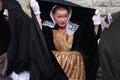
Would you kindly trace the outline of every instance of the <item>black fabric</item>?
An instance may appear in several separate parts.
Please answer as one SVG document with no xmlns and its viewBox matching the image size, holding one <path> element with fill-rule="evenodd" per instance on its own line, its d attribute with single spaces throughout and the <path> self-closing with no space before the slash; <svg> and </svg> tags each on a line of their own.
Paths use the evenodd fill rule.
<svg viewBox="0 0 120 80">
<path fill-rule="evenodd" d="M 94 31 L 94 27 L 93 23 L 92 18 L 95 13 L 95 9 L 94 9 L 83 7 L 79 5 L 77 5 L 73 3 L 63 0 L 38 0 L 39 4 L 41 8 L 41 15 L 42 21 L 46 20 L 50 20 L 51 22 L 50 13 L 50 12 L 53 6 L 56 5 L 62 5 L 71 7 L 73 11 L 72 15 L 70 19 L 71 22 L 76 23 L 80 26 L 78 30 L 75 34 L 75 37 L 71 51 L 72 50 L 79 50 L 83 52 L 83 55 L 82 53 L 85 62 L 86 74 L 86 76 L 87 80 L 96 80 L 96 74 L 99 64 L 99 59 L 97 45 L 97 40 L 99 37 L 101 31 L 100 30 L 100 26 L 99 28 L 99 32 L 97 36 Z M 52 33 L 49 29 L 50 28 L 43 29 L 44 33 L 48 34 L 48 36 L 46 35 L 44 36 L 49 38 L 46 38 L 46 40 L 50 48 L 54 50 L 55 48 L 53 42 L 51 41 L 52 39 L 52 37 L 49 37 L 53 34 Z"/>
<path fill-rule="evenodd" d="M 115 12 L 117 13 L 113 13 L 112 16 L 113 21 L 110 25 L 108 29 L 105 29 L 103 33 L 102 34 L 101 39 L 99 44 L 100 60 L 100 65 L 102 69 L 103 75 L 104 80 L 120 80 L 120 63 L 119 65 L 120 57 L 119 59 L 120 55 L 120 48 L 119 50 L 120 46 L 119 44 L 120 42 L 120 12 Z"/>
<path fill-rule="evenodd" d="M 5 16 L 3 14 L 4 10 L 3 8 L 0 12 L 0 55 L 1 55 L 7 51 L 9 45 L 10 39 L 9 25 L 8 21 L 5 20 Z"/>
<path fill-rule="evenodd" d="M 31 18 L 27 15 L 26 15 L 17 1 L 11 1 L 7 3 L 7 0 L 3 0 L 5 1 L 4 4 L 6 9 L 8 9 L 9 13 L 9 18 L 11 37 L 11 41 L 8 50 L 8 69 L 7 73 L 8 75 L 13 71 L 17 72 L 15 73 L 20 73 L 20 72 L 29 70 L 30 72 L 30 80 L 68 80 L 68 79 L 59 65 L 54 57 L 51 52 L 47 47 L 43 36 L 39 26 L 35 17 L 32 11 L 32 18 Z"/>
<path fill-rule="evenodd" d="M 39 4 L 41 8 L 41 13 L 42 11 L 41 16 L 42 20 L 51 20 L 50 16 L 49 18 L 50 12 L 51 10 L 54 5 L 58 5 L 71 6 L 73 10 L 72 17 L 71 18 L 72 22 L 78 22 L 80 24 L 86 25 L 86 22 L 87 23 L 91 23 L 89 24 L 87 24 L 87 26 L 90 25 L 89 26 L 94 23 L 92 23 L 92 18 L 95 13 L 95 9 L 94 9 L 83 7 L 80 6 L 70 2 L 62 0 L 38 0 Z"/>
<path fill-rule="evenodd" d="M 31 51 L 32 60 L 31 58 L 32 66 L 33 66 L 32 68 L 33 70 L 31 71 L 35 74 L 33 74 L 35 76 L 32 76 L 32 73 L 31 75 L 31 79 L 33 80 L 37 80 L 35 79 L 40 80 L 40 79 L 45 80 L 68 80 L 67 76 L 65 74 L 59 65 L 57 61 L 53 55 L 51 51 L 50 49 L 49 51 L 49 47 L 48 49 L 42 32 L 41 31 L 39 26 L 33 14 L 33 25 L 36 25 L 36 27 L 32 26 L 31 29 L 31 42 L 29 43 L 31 43 L 30 47 L 31 45 L 30 53 Z M 43 76 L 38 76 L 38 73 L 42 75 Z M 42 54 L 37 54 L 39 53 L 38 52 L 41 53 Z M 37 52 L 35 51 L 39 51 Z M 37 57 L 37 61 L 36 59 Z"/>
</svg>

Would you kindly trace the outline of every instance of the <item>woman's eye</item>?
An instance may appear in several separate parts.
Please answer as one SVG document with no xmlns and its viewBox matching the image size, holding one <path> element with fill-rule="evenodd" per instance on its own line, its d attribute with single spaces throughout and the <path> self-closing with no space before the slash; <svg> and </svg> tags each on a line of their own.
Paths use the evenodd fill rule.
<svg viewBox="0 0 120 80">
<path fill-rule="evenodd" d="M 68 15 L 64 16 L 67 17 L 68 17 Z"/>
<path fill-rule="evenodd" d="M 58 18 L 62 18 L 62 16 L 58 16 Z"/>
</svg>

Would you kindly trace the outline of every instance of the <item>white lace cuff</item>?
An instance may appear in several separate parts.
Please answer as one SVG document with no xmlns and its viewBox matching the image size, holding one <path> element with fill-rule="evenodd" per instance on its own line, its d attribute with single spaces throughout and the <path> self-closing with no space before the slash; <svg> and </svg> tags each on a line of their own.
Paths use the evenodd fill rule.
<svg viewBox="0 0 120 80">
<path fill-rule="evenodd" d="M 3 13 L 3 15 L 8 16 L 8 10 L 6 8 Z"/>
<path fill-rule="evenodd" d="M 95 12 L 95 14 L 92 18 L 94 25 L 100 25 L 101 24 L 100 13 L 97 9 Z"/>
<path fill-rule="evenodd" d="M 30 72 L 28 71 L 24 71 L 22 72 L 18 74 L 17 74 L 14 72 L 13 72 L 8 76 L 13 80 L 30 80 Z"/>
<path fill-rule="evenodd" d="M 31 0 L 30 3 L 30 5 L 33 10 L 34 14 L 40 14 L 41 12 L 40 13 L 40 8 L 38 2 L 35 0 Z"/>
</svg>

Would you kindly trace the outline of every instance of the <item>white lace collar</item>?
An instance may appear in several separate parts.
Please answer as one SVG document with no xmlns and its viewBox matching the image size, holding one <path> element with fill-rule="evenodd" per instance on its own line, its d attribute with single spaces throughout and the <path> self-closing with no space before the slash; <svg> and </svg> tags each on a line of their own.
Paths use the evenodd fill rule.
<svg viewBox="0 0 120 80">
<path fill-rule="evenodd" d="M 66 26 L 66 30 L 68 35 L 71 35 L 75 33 L 73 32 L 76 32 L 79 27 L 79 25 L 71 22 L 69 21 Z M 56 27 L 55 26 L 53 22 L 51 21 L 43 21 L 43 24 L 41 25 L 46 26 L 52 28 Z"/>
</svg>

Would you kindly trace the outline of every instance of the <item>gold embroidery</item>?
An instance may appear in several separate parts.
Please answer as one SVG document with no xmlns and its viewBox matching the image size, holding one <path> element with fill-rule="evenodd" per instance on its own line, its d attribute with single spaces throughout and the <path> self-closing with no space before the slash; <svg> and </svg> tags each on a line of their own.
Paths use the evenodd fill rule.
<svg viewBox="0 0 120 80">
<path fill-rule="evenodd" d="M 55 46 L 58 51 L 61 51 L 66 50 L 64 51 L 68 50 L 67 51 L 71 49 L 73 41 L 74 36 L 72 35 L 70 35 L 66 34 L 66 30 L 53 30 L 53 35 Z"/>
</svg>

